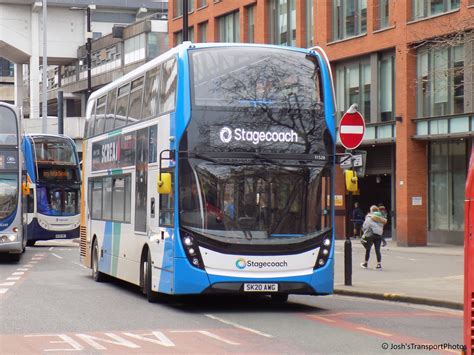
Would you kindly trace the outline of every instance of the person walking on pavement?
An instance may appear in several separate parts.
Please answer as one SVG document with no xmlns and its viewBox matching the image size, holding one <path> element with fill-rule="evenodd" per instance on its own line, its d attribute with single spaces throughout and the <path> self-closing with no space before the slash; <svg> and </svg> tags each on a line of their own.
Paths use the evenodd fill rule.
<svg viewBox="0 0 474 355">
<path fill-rule="evenodd" d="M 374 205 L 370 207 L 370 211 L 367 215 L 363 224 L 362 229 L 365 234 L 361 237 L 366 239 L 368 242 L 364 245 L 366 249 L 365 257 L 365 261 L 359 265 L 365 269 L 368 267 L 368 263 L 370 256 L 372 245 L 374 245 L 377 261 L 376 269 L 382 270 L 381 262 L 382 258 L 381 253 L 381 248 L 383 231 L 383 227 L 387 220 L 381 216 L 379 209 L 377 206 Z"/>
<path fill-rule="evenodd" d="M 362 209 L 360 207 L 358 202 L 354 202 L 354 208 L 352 212 L 353 232 L 353 234 L 354 238 L 359 237 L 361 237 L 361 233 L 362 227 L 364 220 L 364 213 Z"/>
</svg>

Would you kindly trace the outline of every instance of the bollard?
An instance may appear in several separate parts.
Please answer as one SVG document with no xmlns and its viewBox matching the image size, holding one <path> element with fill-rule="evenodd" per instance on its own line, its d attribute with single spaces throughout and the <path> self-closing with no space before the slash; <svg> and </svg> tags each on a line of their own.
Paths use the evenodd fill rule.
<svg viewBox="0 0 474 355">
<path fill-rule="evenodd" d="M 350 238 L 346 238 L 344 245 L 344 273 L 345 283 L 343 283 L 347 286 L 352 286 L 352 244 Z"/>
</svg>

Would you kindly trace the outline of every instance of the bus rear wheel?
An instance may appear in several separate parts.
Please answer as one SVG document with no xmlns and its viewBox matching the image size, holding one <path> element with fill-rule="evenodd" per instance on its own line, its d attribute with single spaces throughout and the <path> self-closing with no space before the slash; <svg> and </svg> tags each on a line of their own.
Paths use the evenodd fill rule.
<svg viewBox="0 0 474 355">
<path fill-rule="evenodd" d="M 157 302 L 159 299 L 158 293 L 152 290 L 152 263 L 151 254 L 149 250 L 148 251 L 146 259 L 147 260 L 144 260 L 142 264 L 143 276 L 143 293 L 145 293 L 147 297 L 147 300 L 151 303 Z"/>
<path fill-rule="evenodd" d="M 97 240 L 95 238 L 94 241 L 92 251 L 92 275 L 93 279 L 97 282 L 101 282 L 105 281 L 106 275 L 103 273 L 99 271 L 99 262 L 98 257 L 99 253 Z"/>
</svg>

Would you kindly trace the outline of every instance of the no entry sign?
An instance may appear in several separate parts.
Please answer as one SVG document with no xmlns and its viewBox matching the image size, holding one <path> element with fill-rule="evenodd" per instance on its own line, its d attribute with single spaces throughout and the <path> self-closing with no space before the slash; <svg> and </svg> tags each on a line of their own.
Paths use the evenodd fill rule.
<svg viewBox="0 0 474 355">
<path fill-rule="evenodd" d="M 339 130 L 339 136 L 341 143 L 346 149 L 350 150 L 355 149 L 361 144 L 365 131 L 365 122 L 361 114 L 357 110 L 353 110 L 352 106 L 343 116 L 340 123 Z"/>
</svg>

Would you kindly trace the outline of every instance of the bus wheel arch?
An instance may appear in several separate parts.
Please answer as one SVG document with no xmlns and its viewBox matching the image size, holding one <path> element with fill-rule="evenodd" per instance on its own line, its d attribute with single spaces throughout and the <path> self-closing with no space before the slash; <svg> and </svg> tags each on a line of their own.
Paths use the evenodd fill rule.
<svg viewBox="0 0 474 355">
<path fill-rule="evenodd" d="M 103 273 L 99 271 L 99 251 L 97 239 L 96 235 L 94 235 L 92 245 L 91 255 L 92 253 L 91 262 L 92 276 L 95 281 L 97 282 L 101 282 L 105 281 L 106 277 L 107 276 Z"/>
<path fill-rule="evenodd" d="M 152 289 L 152 262 L 150 249 L 147 245 L 142 251 L 141 273 L 142 291 L 146 296 L 149 302 L 152 303 L 159 301 L 159 294 Z"/>
</svg>

